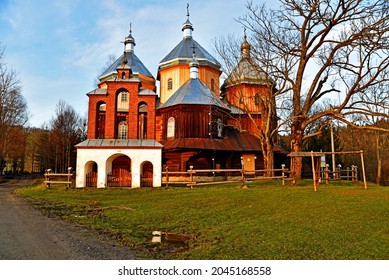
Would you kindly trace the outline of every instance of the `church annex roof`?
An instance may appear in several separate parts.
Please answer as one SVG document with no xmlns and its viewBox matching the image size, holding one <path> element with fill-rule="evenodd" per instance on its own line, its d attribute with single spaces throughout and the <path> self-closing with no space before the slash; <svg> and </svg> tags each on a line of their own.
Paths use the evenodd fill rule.
<svg viewBox="0 0 389 280">
<path fill-rule="evenodd" d="M 144 65 L 141 61 L 135 54 L 134 52 L 125 52 L 109 67 L 101 74 L 99 78 L 100 80 L 113 74 L 117 74 L 117 68 L 122 65 L 124 55 L 126 55 L 127 64 L 126 64 L 131 70 L 133 74 L 142 74 L 149 77 L 154 78 L 152 74 L 150 72 Z"/>
<path fill-rule="evenodd" d="M 179 105 L 206 105 L 217 106 L 228 110 L 229 108 L 203 83 L 198 79 L 190 79 L 185 83 L 164 103 L 158 108 L 165 108 L 174 106 Z"/>
<path fill-rule="evenodd" d="M 196 41 L 191 37 L 184 37 L 181 41 L 166 57 L 162 59 L 159 65 L 160 69 L 167 65 L 173 64 L 178 61 L 178 63 L 187 64 L 191 61 L 193 52 L 193 48 L 195 48 L 196 58 L 200 65 L 208 65 L 215 68 L 220 69 L 221 67 L 220 63 L 208 52 Z"/>
<path fill-rule="evenodd" d="M 145 147 L 161 148 L 163 147 L 160 143 L 153 139 L 88 139 L 76 145 L 77 148 L 119 148 L 117 147 L 124 148 L 135 148 L 140 147 L 147 148 Z"/>
</svg>

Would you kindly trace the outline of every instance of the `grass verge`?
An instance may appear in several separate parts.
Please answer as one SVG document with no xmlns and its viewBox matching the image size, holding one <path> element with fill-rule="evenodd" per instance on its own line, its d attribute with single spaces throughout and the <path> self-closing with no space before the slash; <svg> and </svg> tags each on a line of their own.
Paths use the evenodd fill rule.
<svg viewBox="0 0 389 280">
<path fill-rule="evenodd" d="M 55 214 L 67 220 L 95 229 L 97 234 L 108 233 L 120 242 L 130 246 L 139 251 L 142 257 L 164 259 L 283 259 L 389 259 L 389 188 L 372 185 L 365 191 L 362 185 L 349 182 L 335 182 L 329 185 L 320 185 L 317 192 L 312 191 L 311 181 L 303 181 L 292 187 L 281 186 L 280 182 L 274 181 L 249 182 L 249 188 L 243 189 L 236 184 L 200 187 L 192 189 L 183 187 L 131 189 L 66 189 L 60 186 L 48 189 L 41 184 L 17 190 L 17 194 L 27 197 L 34 205 L 50 214 Z M 157 245 L 151 243 L 151 233 L 156 229 L 190 236 L 188 247 L 176 247 L 165 244 Z"/>
</svg>

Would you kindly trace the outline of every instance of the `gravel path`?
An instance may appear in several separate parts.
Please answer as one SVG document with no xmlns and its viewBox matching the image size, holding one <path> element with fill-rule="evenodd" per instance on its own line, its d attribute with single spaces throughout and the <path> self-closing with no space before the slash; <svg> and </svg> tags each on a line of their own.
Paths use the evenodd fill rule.
<svg viewBox="0 0 389 280">
<path fill-rule="evenodd" d="M 0 184 L 0 259 L 5 260 L 61 260 L 94 259 L 104 260 L 115 259 L 135 259 L 135 255 L 130 248 L 117 245 L 114 240 L 110 240 L 105 237 L 98 237 L 97 233 L 77 225 L 68 223 L 59 219 L 46 217 L 38 210 L 29 205 L 25 200 L 14 195 L 12 191 L 18 188 L 32 184 L 34 180 L 27 178 L 14 180 L 7 183 Z"/>
</svg>

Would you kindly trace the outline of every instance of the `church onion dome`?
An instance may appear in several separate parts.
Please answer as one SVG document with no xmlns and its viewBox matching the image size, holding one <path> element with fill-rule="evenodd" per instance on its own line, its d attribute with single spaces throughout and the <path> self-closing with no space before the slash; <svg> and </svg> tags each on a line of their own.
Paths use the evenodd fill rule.
<svg viewBox="0 0 389 280">
<path fill-rule="evenodd" d="M 244 83 L 248 84 L 267 85 L 270 81 L 270 83 L 274 83 L 265 71 L 252 59 L 250 55 L 251 47 L 247 40 L 246 34 L 244 36 L 244 40 L 241 46 L 241 59 L 237 65 L 232 71 L 222 85 L 222 89 L 232 86 Z"/>
<path fill-rule="evenodd" d="M 124 43 L 125 47 L 125 51 L 127 52 L 131 52 L 134 51 L 134 47 L 136 44 L 135 45 L 135 40 L 132 36 L 132 31 L 130 27 L 130 31 L 129 34 L 125 39 Z"/>
<path fill-rule="evenodd" d="M 241 50 L 242 58 L 250 59 L 248 58 L 250 58 L 251 46 L 247 41 L 247 37 L 245 33 L 244 37 L 244 41 L 241 46 Z"/>
<path fill-rule="evenodd" d="M 185 38 L 186 37 L 192 37 L 192 31 L 194 30 L 193 26 L 189 20 L 189 17 L 183 25 L 182 29 L 183 33 L 183 37 Z"/>
<path fill-rule="evenodd" d="M 195 54 L 194 53 L 193 56 L 192 60 L 189 64 L 190 72 L 190 78 L 193 79 L 198 79 L 198 70 L 199 64 L 196 59 Z"/>
<path fill-rule="evenodd" d="M 178 105 L 202 105 L 217 106 L 223 109 L 228 110 L 230 109 L 203 83 L 198 79 L 190 79 L 185 83 L 164 103 L 158 109 L 166 108 Z"/>
<path fill-rule="evenodd" d="M 124 43 L 125 49 L 124 53 L 99 76 L 100 82 L 105 81 L 114 77 L 117 76 L 117 69 L 119 68 L 123 69 L 124 68 L 130 68 L 133 75 L 139 75 L 139 74 L 155 79 L 148 69 L 144 65 L 139 58 L 135 55 L 134 51 L 135 41 L 131 34 L 132 32 L 130 27 L 129 35 L 125 39 Z"/>
</svg>

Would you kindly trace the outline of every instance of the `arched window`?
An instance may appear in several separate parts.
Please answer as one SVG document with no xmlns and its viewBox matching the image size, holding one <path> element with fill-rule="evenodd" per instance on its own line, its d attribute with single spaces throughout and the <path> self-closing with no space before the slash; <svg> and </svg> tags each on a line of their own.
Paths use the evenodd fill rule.
<svg viewBox="0 0 389 280">
<path fill-rule="evenodd" d="M 128 126 L 126 121 L 121 121 L 118 126 L 118 139 L 127 139 L 128 137 Z"/>
<path fill-rule="evenodd" d="M 140 103 L 138 107 L 138 139 L 146 139 L 147 137 L 147 117 L 148 107 L 146 103 Z"/>
<path fill-rule="evenodd" d="M 167 88 L 168 90 L 172 90 L 173 86 L 173 81 L 170 77 L 167 82 Z"/>
<path fill-rule="evenodd" d="M 168 120 L 167 129 L 167 138 L 173 138 L 175 135 L 175 121 L 174 117 L 170 117 Z"/>
<path fill-rule="evenodd" d="M 126 91 L 122 91 L 118 94 L 117 101 L 117 110 L 124 112 L 122 111 L 128 112 L 129 108 L 129 103 L 128 96 L 130 94 Z"/>
<path fill-rule="evenodd" d="M 104 139 L 105 137 L 105 128 L 106 110 L 106 104 L 102 102 L 99 102 L 97 105 L 96 124 L 95 133 L 95 137 L 98 139 Z"/>
<path fill-rule="evenodd" d="M 214 91 L 215 89 L 215 83 L 214 79 L 211 79 L 211 91 Z"/>
<path fill-rule="evenodd" d="M 126 75 L 125 72 L 122 72 L 122 79 L 126 79 Z"/>
</svg>

